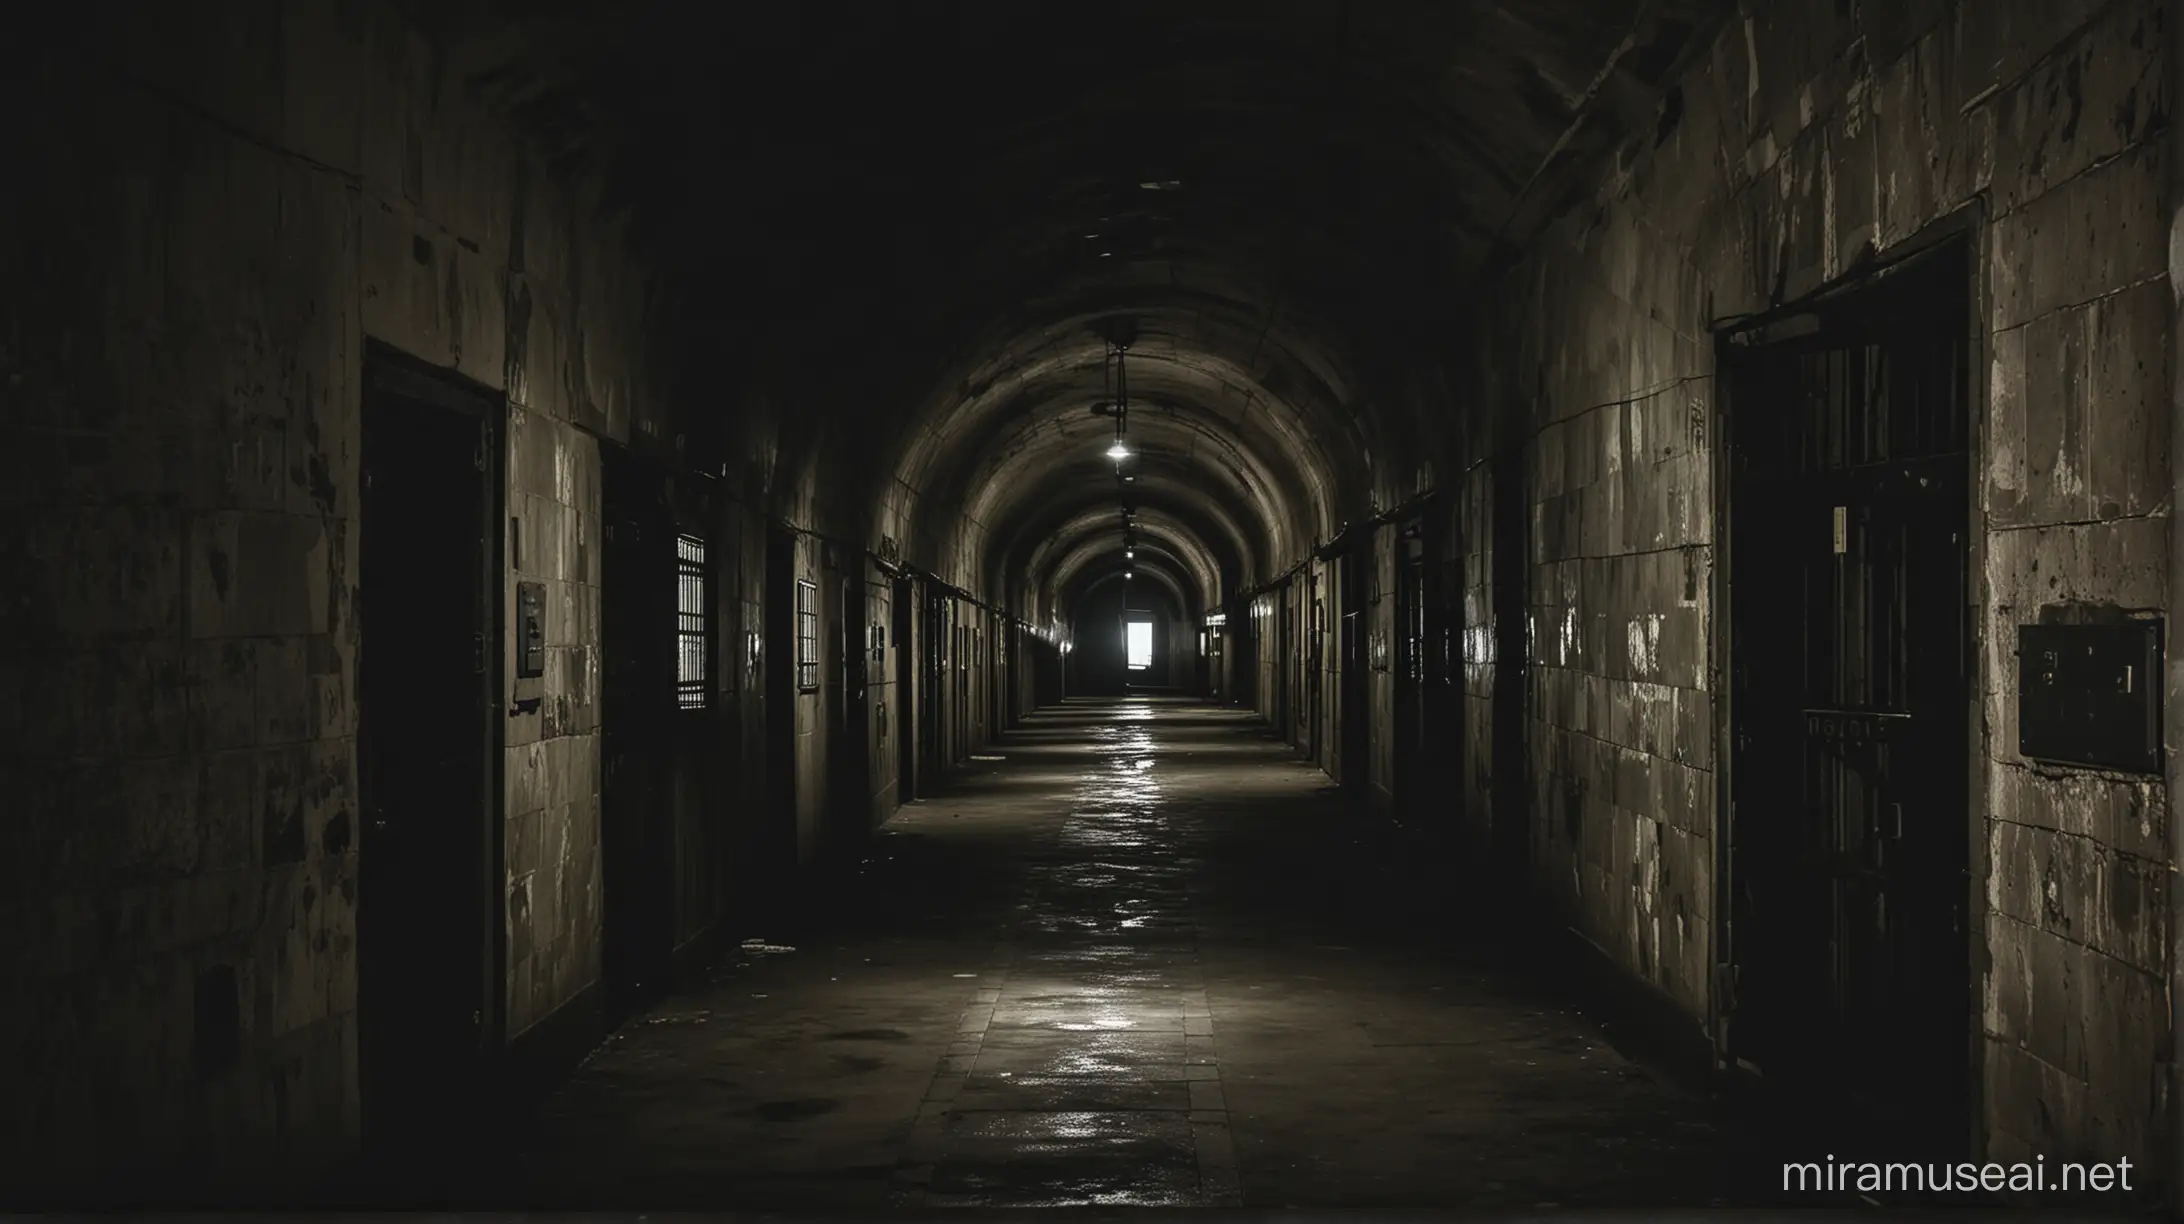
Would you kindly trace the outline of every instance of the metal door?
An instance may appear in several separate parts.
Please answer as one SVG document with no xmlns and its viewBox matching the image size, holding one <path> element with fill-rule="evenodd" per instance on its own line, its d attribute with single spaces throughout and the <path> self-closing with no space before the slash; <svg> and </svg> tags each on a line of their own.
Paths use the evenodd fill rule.
<svg viewBox="0 0 2184 1224">
<path fill-rule="evenodd" d="M 1737 1050 L 1771 1077 L 1798 1079 L 1937 1136 L 1955 1133 L 1963 1105 L 1969 1041 L 1969 819 L 1968 478 L 1969 271 L 1960 249 L 1950 248 L 1797 325 L 1798 336 L 1730 351 L 1731 419 L 1729 500 L 1731 949 L 1736 972 Z"/>
</svg>

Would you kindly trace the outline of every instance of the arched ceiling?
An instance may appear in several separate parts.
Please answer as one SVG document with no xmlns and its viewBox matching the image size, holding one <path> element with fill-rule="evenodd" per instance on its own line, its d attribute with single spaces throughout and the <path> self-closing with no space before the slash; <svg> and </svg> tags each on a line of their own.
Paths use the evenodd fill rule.
<svg viewBox="0 0 2184 1224">
<path fill-rule="evenodd" d="M 1139 542 L 1158 543 L 1188 567 L 1198 601 L 1209 606 L 1224 602 L 1228 594 L 1248 588 L 1254 571 L 1244 525 L 1232 515 L 1218 492 L 1148 474 L 1129 486 L 1134 512 L 1128 533 Z M 998 590 L 1026 593 L 1026 606 L 1019 614 L 1034 621 L 1059 609 L 1052 599 L 1061 576 L 1055 570 L 1061 559 L 1080 546 L 1115 558 L 1123 555 L 1125 524 L 1112 495 L 1099 495 L 1097 481 L 1075 482 L 1066 468 L 1053 482 L 1065 490 L 1015 521 L 1017 530 L 990 544 L 989 552 L 1010 566 L 996 575 Z"/>
<path fill-rule="evenodd" d="M 1120 585 L 1130 610 L 1172 611 L 1187 623 L 1196 615 L 1179 578 L 1165 569 L 1156 567 L 1138 571 L 1127 580 L 1120 570 L 1100 569 L 1086 572 L 1073 581 L 1069 592 L 1073 613 L 1069 622 L 1072 634 L 1078 636 L 1101 631 L 1105 626 L 1098 622 L 1088 622 L 1083 618 L 1094 595 Z M 1155 607 L 1156 602 L 1170 605 L 1166 608 Z"/>
<path fill-rule="evenodd" d="M 1085 9 L 1003 2 L 691 6 L 470 3 L 428 16 L 462 48 L 462 69 L 572 161 L 600 166 L 669 266 L 685 271 L 679 313 L 693 349 L 718 365 L 692 377 L 714 399 L 746 379 L 791 416 L 849 530 L 897 540 L 909 560 L 1040 618 L 1044 602 L 1081 593 L 1119 542 L 1118 505 L 1128 497 L 1180 602 L 1210 607 L 1281 571 L 1351 520 L 1411 496 L 1452 468 L 1469 405 L 1447 401 L 1446 355 L 1460 351 L 1467 296 L 1483 271 L 1574 198 L 1590 160 L 1658 112 L 1661 84 L 1732 6 L 1720 0 L 1124 0 Z M 1130 485 L 1102 458 L 1113 424 L 1089 410 L 1107 392 L 1106 326 L 1128 322 Z"/>
<path fill-rule="evenodd" d="M 1172 581 L 1179 605 L 1186 615 L 1202 611 L 1207 605 L 1202 580 L 1183 545 L 1169 537 L 1139 540 L 1133 558 L 1125 559 L 1118 548 L 1096 541 L 1085 541 L 1053 561 L 1050 578 L 1053 607 L 1065 610 L 1071 607 L 1086 585 L 1117 573 L 1154 574 Z"/>
</svg>

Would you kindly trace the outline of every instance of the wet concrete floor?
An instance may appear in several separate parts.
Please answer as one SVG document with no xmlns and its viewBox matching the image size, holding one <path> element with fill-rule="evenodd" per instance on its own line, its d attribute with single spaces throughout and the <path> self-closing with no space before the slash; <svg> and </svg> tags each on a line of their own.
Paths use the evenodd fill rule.
<svg viewBox="0 0 2184 1224">
<path fill-rule="evenodd" d="M 908 806 L 881 831 L 871 857 L 813 917 L 738 934 L 784 949 L 741 954 L 620 1031 L 533 1118 L 496 1198 L 547 1207 L 838 1209 L 965 1205 L 1382 1206 L 1695 1205 L 1749 1200 L 1766 1173 L 1718 1105 L 1619 1053 L 1570 998 L 1508 954 L 1510 931 L 1487 914 L 1450 922 L 1460 898 L 1431 898 L 1433 872 L 1389 875 L 1385 853 L 1320 774 L 1243 713 L 1178 701 L 1076 702 L 1034 717 L 942 796 Z"/>
</svg>

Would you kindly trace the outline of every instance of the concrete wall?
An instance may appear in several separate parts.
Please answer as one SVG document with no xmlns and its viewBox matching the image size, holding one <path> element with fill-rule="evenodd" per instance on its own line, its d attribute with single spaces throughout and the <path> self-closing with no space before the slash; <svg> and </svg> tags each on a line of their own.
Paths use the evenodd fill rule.
<svg viewBox="0 0 2184 1224">
<path fill-rule="evenodd" d="M 506 606 L 513 616 L 515 582 L 537 580 L 546 584 L 546 669 L 542 678 L 509 681 L 516 700 L 543 698 L 534 711 L 509 717 L 504 782 L 506 909 L 508 926 L 506 1024 L 509 1037 L 520 1036 L 599 979 L 601 950 L 599 641 L 600 607 L 600 502 L 598 442 L 565 422 L 510 404 L 508 468 L 511 518 L 524 545 L 509 575 Z M 515 677 L 513 620 L 505 637 L 506 677 Z"/>
<path fill-rule="evenodd" d="M 2151 1158 L 2162 1111 L 2154 1073 L 2166 1030 L 2167 876 L 2159 782 L 2089 771 L 2036 769 L 2015 756 L 2013 625 L 2065 600 L 2155 610 L 2164 602 L 2167 334 L 2160 116 L 2164 114 L 2161 5 L 2133 0 L 1983 0 L 1884 6 L 1747 4 L 1681 84 L 1675 120 L 1635 136 L 1605 171 L 1598 191 L 1555 226 L 1491 297 L 1476 402 L 1520 404 L 1533 512 L 1530 738 L 1537 879 L 1585 933 L 1696 1019 L 1707 1014 L 1714 790 L 1707 584 L 1685 578 L 1712 565 L 1712 321 L 1794 300 L 1976 197 L 1988 208 L 1979 265 L 1992 305 L 1980 328 L 1993 356 L 1975 465 L 1985 475 L 1974 522 L 1984 720 L 1984 834 L 1972 860 L 1988 882 L 1976 940 L 1985 996 L 1984 1134 L 1994 1154 Z M 1486 637 L 1467 653 L 1473 690 L 1496 682 Z M 1490 759 L 1475 736 L 1472 771 Z"/>
<path fill-rule="evenodd" d="M 548 580 L 550 665 L 539 714 L 510 720 L 507 744 L 511 1028 L 551 1010 L 596 976 L 596 442 L 648 425 L 634 406 L 647 382 L 634 275 L 570 190 L 529 171 L 512 137 L 434 76 L 432 47 L 384 6 L 302 2 L 250 8 L 116 9 L 101 38 L 24 54 L 7 82 L 11 114 L 40 116 L 0 135 L 17 187 L 0 206 L 0 277 L 16 288 L 0 305 L 0 453 L 9 512 L 0 524 L 5 742 L 7 914 L 0 1061 L 8 1084 L 3 1140 L 11 1166 L 66 1178 L 131 1154 L 203 1171 L 273 1165 L 300 1176 L 348 1153 L 355 1140 L 355 585 L 361 371 L 367 336 L 509 396 L 508 508 L 527 540 L 524 576 Z M 228 1012 L 241 1028 L 234 1049 L 209 1048 L 195 1021 Z"/>
</svg>

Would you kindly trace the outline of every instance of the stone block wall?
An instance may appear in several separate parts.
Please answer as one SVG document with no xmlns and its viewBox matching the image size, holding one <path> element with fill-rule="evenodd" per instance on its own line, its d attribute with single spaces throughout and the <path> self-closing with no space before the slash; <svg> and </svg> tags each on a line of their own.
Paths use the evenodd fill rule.
<svg viewBox="0 0 2184 1224">
<path fill-rule="evenodd" d="M 1712 560 L 1712 332 L 1719 321 L 1800 298 L 1960 207 L 1979 203 L 1985 314 L 1976 325 L 1992 368 L 1978 410 L 1974 555 L 1984 732 L 1974 739 L 1985 782 L 1975 793 L 1974 867 L 1988 885 L 1973 944 L 1985 1002 L 1981 1132 L 1995 1155 L 2149 1159 L 2161 1128 L 2168 944 L 2166 802 L 2158 779 L 2036 767 L 2016 755 L 2014 626 L 2067 605 L 2158 613 L 2165 600 L 2169 310 L 2163 200 L 2164 6 L 2147 0 L 1929 0 L 1905 5 L 1744 4 L 1666 102 L 1657 128 L 1635 135 L 1605 170 L 1598 192 L 1560 220 L 1498 288 L 1501 325 L 1482 342 L 1516 358 L 1477 391 L 1526 405 L 1533 515 L 1531 752 L 1538 879 L 1587 935 L 1697 1019 L 1707 1016 L 1714 790 L 1708 575 Z"/>
<path fill-rule="evenodd" d="M 507 930 L 506 1026 L 510 1038 L 518 1037 L 599 980 L 602 903 L 600 750 L 601 496 L 599 440 L 566 422 L 510 404 L 507 450 L 510 519 L 520 546 L 506 577 L 508 607 L 513 608 L 517 581 L 538 581 L 545 586 L 546 665 L 541 678 L 513 680 L 516 634 L 507 633 L 508 675 L 512 699 L 506 739 L 504 856 Z M 528 713 L 514 702 L 540 699 Z"/>
<path fill-rule="evenodd" d="M 0 1176 L 120 1177 L 123 1165 L 308 1177 L 352 1152 L 357 1136 L 355 616 L 361 375 L 369 342 L 427 362 L 510 402 L 508 514 L 521 525 L 524 576 L 548 580 L 551 665 L 539 714 L 510 720 L 506 761 L 511 1030 L 567 1000 L 597 974 L 597 437 L 660 431 L 637 272 L 613 232 L 592 225 L 578 189 L 537 174 L 509 131 L 467 101 L 424 38 L 388 5 L 297 1 L 233 6 L 94 5 L 79 30 L 25 51 L 1 87 L 20 122 L 0 136 L 17 188 L 0 205 L 0 440 L 0 721 L 5 723 L 0 909 L 15 937 L 0 952 L 0 1079 L 32 1090 L 0 1094 Z"/>
</svg>

